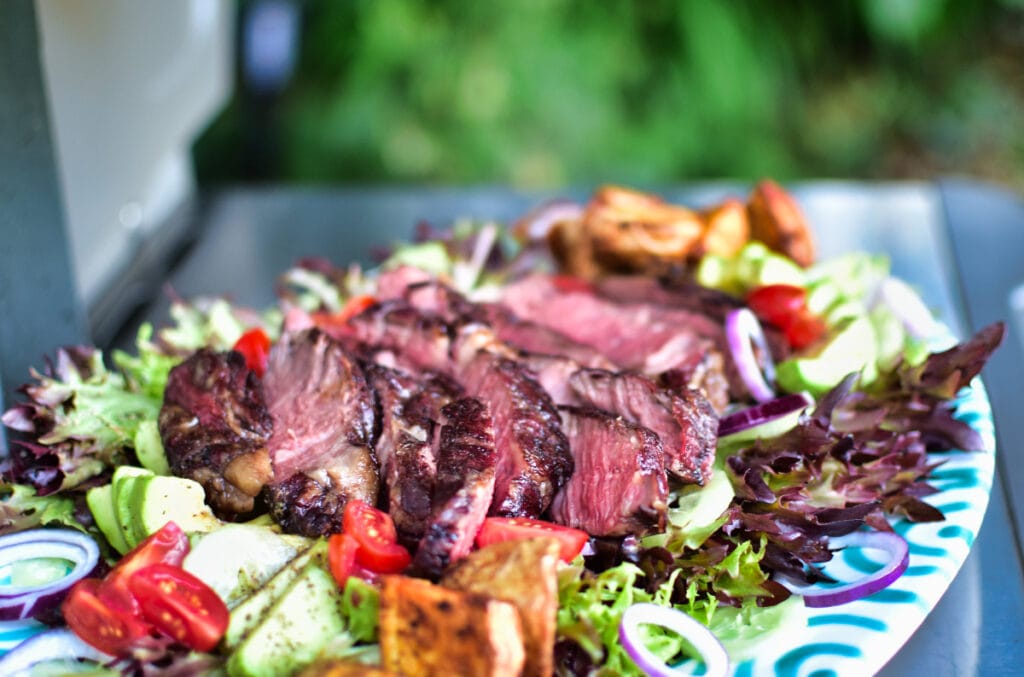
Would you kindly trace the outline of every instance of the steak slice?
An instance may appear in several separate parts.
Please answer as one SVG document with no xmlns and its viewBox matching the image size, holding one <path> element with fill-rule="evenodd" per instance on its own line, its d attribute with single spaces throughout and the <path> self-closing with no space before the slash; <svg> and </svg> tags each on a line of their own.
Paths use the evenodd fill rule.
<svg viewBox="0 0 1024 677">
<path fill-rule="evenodd" d="M 478 399 L 469 397 L 456 400 L 443 408 L 431 520 L 415 554 L 413 564 L 414 570 L 436 579 L 451 562 L 458 560 L 470 552 L 475 537 L 486 516 L 494 495 L 497 457 L 493 424 L 487 404 Z"/>
<path fill-rule="evenodd" d="M 246 367 L 244 358 L 237 352 L 217 352 L 203 348 L 170 371 L 158 422 L 160 434 L 170 467 L 175 475 L 195 480 L 203 486 L 208 502 L 222 517 L 252 512 L 254 500 L 272 476 L 267 444 L 273 428 L 273 421 L 265 403 L 262 385 L 254 373 Z"/>
<path fill-rule="evenodd" d="M 272 517 L 288 532 L 313 537 L 341 531 L 343 506 L 351 499 L 360 499 L 372 505 L 376 504 L 378 489 L 378 471 L 371 445 L 374 422 L 373 400 L 364 375 L 356 361 L 338 342 L 316 329 L 295 333 L 285 333 L 271 351 L 263 382 L 268 406 L 274 421 L 274 430 L 268 443 L 275 479 L 267 488 Z"/>
<path fill-rule="evenodd" d="M 371 364 L 366 367 L 368 380 L 376 396 L 380 431 L 375 440 L 375 448 L 386 495 L 386 505 L 402 541 L 415 543 L 423 536 L 431 511 L 431 500 L 436 472 L 436 457 L 433 441 L 434 420 L 406 407 L 419 385 L 413 377 L 383 366 Z"/>
<path fill-rule="evenodd" d="M 376 352 L 383 350 L 390 353 L 396 366 L 410 373 L 418 373 L 424 370 L 449 372 L 451 368 L 451 328 L 438 316 L 425 313 L 402 300 L 386 302 L 370 308 L 348 321 L 355 339 Z"/>
<path fill-rule="evenodd" d="M 704 352 L 721 340 L 724 344 L 724 333 L 721 325 L 700 314 L 666 308 L 649 303 L 619 304 L 598 296 L 587 288 L 560 290 L 548 276 L 535 274 L 508 286 L 503 296 L 503 302 L 519 319 L 532 321 L 564 334 L 574 341 L 592 346 L 615 364 L 626 369 L 642 370 L 649 355 L 656 353 L 671 341 L 692 351 Z"/>
<path fill-rule="evenodd" d="M 612 369 L 614 365 L 593 346 L 578 342 L 562 333 L 536 322 L 519 319 L 506 308 L 497 304 L 489 304 L 481 307 L 487 322 L 493 329 L 498 339 L 512 346 L 528 353 L 563 356 L 587 367 Z"/>
<path fill-rule="evenodd" d="M 658 435 L 663 445 L 666 469 L 674 476 L 685 483 L 702 484 L 709 479 L 717 441 L 717 417 L 709 401 L 699 391 L 689 390 L 681 394 L 660 389 L 648 377 L 631 373 L 614 373 L 603 370 L 583 369 L 571 376 L 570 382 L 578 397 L 587 404 L 616 414 L 650 429 Z"/>
<path fill-rule="evenodd" d="M 667 507 L 668 487 L 661 442 L 652 430 L 591 407 L 560 407 L 564 429 L 570 441 L 575 467 L 573 475 L 555 497 L 551 507 L 551 515 L 557 523 L 587 531 L 590 535 L 605 537 L 639 534 L 664 529 Z"/>
<path fill-rule="evenodd" d="M 521 364 L 512 359 L 482 349 L 461 357 L 458 378 L 469 394 L 484 399 L 489 403 L 494 422 L 495 439 L 498 456 L 492 515 L 537 518 L 548 508 L 555 494 L 573 471 L 568 441 L 561 429 L 559 415 L 549 395 Z"/>
</svg>

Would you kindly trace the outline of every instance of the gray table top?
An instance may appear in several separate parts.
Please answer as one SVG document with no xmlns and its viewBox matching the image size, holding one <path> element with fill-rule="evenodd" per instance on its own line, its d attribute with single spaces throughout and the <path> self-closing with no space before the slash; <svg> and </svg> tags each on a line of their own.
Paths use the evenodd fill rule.
<svg viewBox="0 0 1024 677">
<path fill-rule="evenodd" d="M 418 220 L 444 226 L 461 217 L 509 221 L 552 194 L 526 194 L 499 188 L 445 189 L 376 188 L 268 189 L 231 189 L 210 195 L 202 212 L 202 237 L 168 278 L 178 295 L 225 294 L 239 302 L 260 307 L 272 302 L 273 279 L 301 256 L 321 255 L 337 263 L 360 260 L 368 263 L 372 248 L 409 236 Z M 1013 425 L 1014 448 L 999 449 L 999 467 L 986 518 L 962 570 L 919 630 L 882 672 L 886 675 L 987 675 L 1022 674 L 1024 659 L 1024 592 L 1020 540 L 1012 503 L 1013 488 L 1024 481 L 1024 459 L 1019 458 L 1019 425 L 1015 420 L 1011 394 L 992 390 L 1000 445 Z M 857 249 L 889 255 L 894 273 L 918 287 L 926 301 L 960 337 L 979 326 L 970 322 L 988 321 L 986 314 L 1007 319 L 1013 308 L 997 305 L 982 312 L 965 302 L 970 295 L 985 294 L 963 284 L 979 264 L 963 264 L 963 223 L 955 227 L 950 222 L 966 200 L 987 196 L 988 187 L 965 183 L 852 184 L 827 182 L 800 185 L 794 190 L 817 232 L 822 258 Z M 1008 281 L 1023 281 L 1013 253 L 1000 252 L 999 241 L 986 239 L 985 224 L 970 213 L 960 215 L 991 259 L 981 267 L 1010 268 Z M 668 198 L 700 207 L 737 190 L 723 184 L 659 191 Z M 1024 210 L 1010 197 L 997 191 L 993 199 L 1010 201 L 1009 221 L 1018 239 L 1024 234 Z M 1020 373 L 1020 346 L 1003 346 L 1015 359 L 1001 370 Z M 151 319 L 165 318 L 166 302 L 158 299 L 144 314 Z M 575 191 L 568 196 L 583 199 L 587 192 Z"/>
</svg>

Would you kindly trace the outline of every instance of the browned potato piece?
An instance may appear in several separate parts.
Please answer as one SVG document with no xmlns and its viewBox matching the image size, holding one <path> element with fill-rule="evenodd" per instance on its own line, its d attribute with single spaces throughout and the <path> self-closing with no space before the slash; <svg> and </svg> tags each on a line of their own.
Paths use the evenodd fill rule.
<svg viewBox="0 0 1024 677">
<path fill-rule="evenodd" d="M 607 185 L 599 190 L 586 208 L 583 219 L 584 228 L 589 238 L 595 261 L 609 272 L 659 272 L 682 264 L 699 243 L 703 232 L 703 225 L 699 216 L 689 209 L 667 203 L 656 196 Z"/>
<path fill-rule="evenodd" d="M 752 238 L 764 242 L 769 248 L 787 255 L 800 265 L 805 267 L 811 265 L 815 258 L 815 246 L 812 234 L 795 200 L 775 182 L 768 180 L 763 180 L 756 186 L 749 199 L 748 210 Z"/>
<path fill-rule="evenodd" d="M 557 588 L 557 568 L 560 550 L 558 542 L 550 537 L 495 543 L 472 553 L 455 564 L 442 578 L 441 584 L 452 588 L 489 595 L 515 605 L 518 610 L 523 632 L 526 655 L 524 675 L 528 677 L 548 677 L 554 673 L 553 658 L 558 601 Z"/>
<path fill-rule="evenodd" d="M 377 667 L 351 661 L 331 660 L 314 662 L 300 673 L 300 677 L 402 677 L 397 673 Z"/>
<path fill-rule="evenodd" d="M 737 199 L 730 198 L 702 213 L 705 225 L 705 229 L 698 251 L 694 252 L 694 259 L 707 254 L 713 254 L 728 257 L 735 256 L 750 239 L 750 228 L 745 205 Z"/>
<path fill-rule="evenodd" d="M 385 669 L 416 677 L 464 675 L 499 677 L 520 675 L 524 664 L 523 637 L 518 613 L 513 605 L 482 594 L 460 591 L 436 585 L 424 580 L 400 576 L 385 576 L 382 580 L 379 615 L 379 632 L 382 664 Z"/>
<path fill-rule="evenodd" d="M 593 279 L 599 276 L 601 271 L 594 259 L 589 235 L 582 221 L 576 220 L 560 222 L 554 225 L 548 235 L 547 241 L 550 249 L 564 272 L 585 279 Z"/>
</svg>

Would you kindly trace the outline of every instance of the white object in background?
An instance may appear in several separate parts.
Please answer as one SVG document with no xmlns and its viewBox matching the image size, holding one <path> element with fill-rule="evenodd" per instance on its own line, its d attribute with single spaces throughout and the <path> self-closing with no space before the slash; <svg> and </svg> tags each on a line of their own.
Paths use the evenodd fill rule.
<svg viewBox="0 0 1024 677">
<path fill-rule="evenodd" d="M 190 0 L 186 2 L 166 2 L 162 0 L 36 0 L 43 64 L 77 283 L 83 302 L 90 306 L 134 256 L 140 245 L 195 189 L 190 146 L 227 99 L 232 87 L 232 33 L 234 3 L 220 0 Z"/>
</svg>

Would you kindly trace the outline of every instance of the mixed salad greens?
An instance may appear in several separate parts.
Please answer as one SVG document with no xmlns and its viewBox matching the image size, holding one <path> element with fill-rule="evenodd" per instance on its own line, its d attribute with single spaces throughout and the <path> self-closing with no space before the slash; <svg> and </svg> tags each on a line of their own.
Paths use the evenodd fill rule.
<svg viewBox="0 0 1024 677">
<path fill-rule="evenodd" d="M 790 590 L 831 580 L 816 566 L 830 559 L 835 537 L 862 531 L 891 533 L 890 520 L 935 521 L 944 516 L 924 498 L 936 491 L 928 482 L 936 450 L 982 450 L 977 432 L 955 418 L 953 398 L 971 382 L 1003 337 L 1002 325 L 991 326 L 966 342 L 932 353 L 937 325 L 913 290 L 891 276 L 882 257 L 858 254 L 804 268 L 755 241 L 730 256 L 706 254 L 695 269 L 696 282 L 746 299 L 761 323 L 781 329 L 793 351 L 770 371 L 755 336 L 740 332 L 739 339 L 754 342 L 754 364 L 740 366 L 764 378 L 771 390 L 800 395 L 780 413 L 767 403 L 732 406 L 732 433 L 720 437 L 713 478 L 704 485 L 673 488 L 665 533 L 618 539 L 595 539 L 559 573 L 556 666 L 560 674 L 642 674 L 631 646 L 619 633 L 623 614 L 635 604 L 650 603 L 679 610 L 708 628 L 737 662 L 773 633 L 803 626 L 806 597 Z M 189 576 L 167 574 L 176 586 L 203 585 L 205 605 L 225 617 L 215 638 L 201 622 L 179 632 L 121 621 L 140 640 L 119 656 L 100 656 L 79 642 L 80 654 L 120 671 L 176 670 L 185 673 L 225 670 L 228 674 L 264 674 L 298 669 L 320 655 L 375 662 L 377 629 L 376 588 L 356 575 L 334 583 L 326 542 L 283 535 L 267 518 L 232 525 L 209 517 L 190 534 L 140 527 L 134 513 L 148 510 L 141 501 L 181 501 L 178 489 L 157 492 L 152 482 L 131 482 L 134 503 L 116 505 L 120 475 L 168 476 L 156 423 L 170 369 L 199 348 L 255 350 L 239 342 L 257 328 L 272 343 L 280 333 L 286 314 L 296 310 L 335 322 L 365 306 L 374 292 L 374 272 L 309 259 L 280 277 L 281 304 L 259 313 L 215 298 L 174 302 L 168 327 L 140 327 L 134 353 L 114 352 L 109 364 L 96 348 L 64 347 L 24 388 L 25 400 L 3 414 L 3 423 L 18 435 L 3 466 L 0 535 L 59 528 L 82 532 L 101 546 L 94 577 L 123 577 L 130 547 L 149 548 L 149 565 L 182 568 Z M 551 265 L 543 246 L 517 239 L 498 225 L 465 223 L 423 241 L 398 245 L 380 267 L 411 265 L 439 276 L 472 299 L 490 299 L 506 280 L 522 271 Z M 332 636 L 310 635 L 311 646 L 289 645 L 290 663 L 262 654 L 253 659 L 251 646 L 287 629 L 264 624 L 274 609 L 322 616 Z M 663 663 L 677 663 L 689 656 L 687 642 L 677 631 L 642 623 L 638 640 Z M 301 579 L 335 601 L 330 609 L 297 597 L 295 581 Z M 116 514 L 101 516 L 88 495 L 104 488 Z M 36 604 L 32 614 L 50 623 L 62 623 L 54 605 Z M 119 548 L 108 524 L 131 537 Z M 162 554 L 153 556 L 153 538 L 164 539 Z M 12 586 L 28 585 L 15 571 Z M 189 505 L 194 517 L 204 506 Z"/>
</svg>

